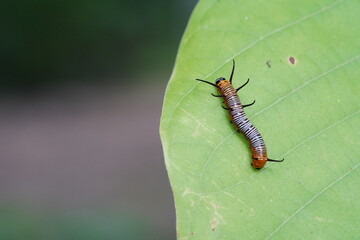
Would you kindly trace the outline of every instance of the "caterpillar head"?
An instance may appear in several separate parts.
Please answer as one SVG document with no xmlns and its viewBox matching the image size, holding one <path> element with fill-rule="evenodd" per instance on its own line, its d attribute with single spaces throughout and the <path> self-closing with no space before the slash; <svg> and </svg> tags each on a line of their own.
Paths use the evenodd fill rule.
<svg viewBox="0 0 360 240">
<path fill-rule="evenodd" d="M 217 81 L 215 82 L 217 86 L 218 85 L 219 85 L 220 82 L 226 80 L 224 77 L 221 77 L 215 80 Z"/>
<path fill-rule="evenodd" d="M 252 165 L 253 167 L 258 169 L 263 168 L 267 161 L 268 160 L 266 156 L 263 156 L 255 158 L 253 157 Z"/>
</svg>

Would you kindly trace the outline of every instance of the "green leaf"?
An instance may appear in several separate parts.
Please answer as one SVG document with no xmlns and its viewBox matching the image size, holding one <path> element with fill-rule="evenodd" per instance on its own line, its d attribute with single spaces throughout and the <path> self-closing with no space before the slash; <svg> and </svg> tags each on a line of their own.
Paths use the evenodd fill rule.
<svg viewBox="0 0 360 240">
<path fill-rule="evenodd" d="M 160 129 L 167 168 L 175 198 L 178 239 L 360 239 L 360 191 L 360 99 L 360 0 L 281 1 L 203 0 L 196 7 L 182 40 L 172 77 L 167 87 Z M 233 58 L 237 62 L 233 83 L 236 88 L 250 78 L 249 84 L 238 92 L 243 104 L 251 103 L 255 98 L 257 103 L 245 110 L 250 120 L 260 131 L 267 145 L 269 158 L 277 159 L 285 158 L 284 163 L 267 163 L 265 168 L 257 170 L 251 167 L 251 153 L 248 143 L 229 121 L 229 116 L 221 107 L 222 99 L 212 97 L 210 93 L 217 93 L 216 87 L 193 80 L 198 78 L 213 82 L 219 77 L 229 77 Z"/>
</svg>

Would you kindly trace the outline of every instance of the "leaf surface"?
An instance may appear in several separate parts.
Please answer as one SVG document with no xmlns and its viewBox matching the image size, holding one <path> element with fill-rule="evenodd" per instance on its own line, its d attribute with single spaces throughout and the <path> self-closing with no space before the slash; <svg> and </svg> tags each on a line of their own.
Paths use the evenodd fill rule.
<svg viewBox="0 0 360 240">
<path fill-rule="evenodd" d="M 160 130 L 166 163 L 176 203 L 178 239 L 355 239 L 360 237 L 360 227 L 358 221 L 360 214 L 360 167 L 360 27 L 360 0 L 280 1 L 204 0 L 199 2 L 193 13 L 181 43 L 173 73 L 166 91 Z M 233 84 L 240 87 L 249 77 L 251 82 L 238 93 L 243 104 L 251 103 L 255 99 L 256 103 L 245 110 L 251 122 L 258 128 L 266 143 L 269 157 L 273 159 L 285 158 L 284 163 L 269 163 L 260 171 L 251 167 L 251 153 L 248 143 L 229 121 L 229 116 L 221 107 L 222 99 L 212 97 L 210 93 L 218 94 L 216 88 L 194 80 L 198 78 L 213 82 L 219 77 L 229 77 L 233 58 L 236 62 Z"/>
</svg>

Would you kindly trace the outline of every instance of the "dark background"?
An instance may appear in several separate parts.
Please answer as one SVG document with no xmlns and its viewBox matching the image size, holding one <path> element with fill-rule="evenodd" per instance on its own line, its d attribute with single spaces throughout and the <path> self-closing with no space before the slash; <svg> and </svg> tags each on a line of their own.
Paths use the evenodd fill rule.
<svg viewBox="0 0 360 240">
<path fill-rule="evenodd" d="M 188 19 L 196 0 L 106 1 L 81 0 L 75 1 L 61 0 L 5 0 L 0 3 L 0 200 L 0 239 L 159 239 L 175 239 L 175 212 L 172 194 L 165 168 L 158 130 L 164 91 L 173 67 L 177 49 Z"/>
</svg>

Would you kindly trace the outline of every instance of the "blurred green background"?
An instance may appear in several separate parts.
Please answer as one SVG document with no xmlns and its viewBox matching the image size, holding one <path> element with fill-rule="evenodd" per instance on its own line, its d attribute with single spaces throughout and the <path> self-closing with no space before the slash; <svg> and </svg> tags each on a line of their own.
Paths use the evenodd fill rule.
<svg viewBox="0 0 360 240">
<path fill-rule="evenodd" d="M 178 45 L 190 14 L 195 4 L 196 0 L 140 1 L 84 1 L 6 0 L 0 2 L 0 150 L 1 154 L 0 181 L 0 239 L 171 239 L 175 239 L 175 212 L 172 195 L 165 168 L 158 131 L 163 96 L 174 62 Z"/>
</svg>

